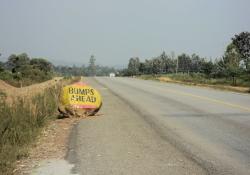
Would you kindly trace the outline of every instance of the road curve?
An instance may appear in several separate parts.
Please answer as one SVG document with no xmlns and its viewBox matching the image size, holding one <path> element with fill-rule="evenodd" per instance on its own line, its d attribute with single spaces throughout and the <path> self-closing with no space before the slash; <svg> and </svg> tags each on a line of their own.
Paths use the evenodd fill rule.
<svg viewBox="0 0 250 175">
<path fill-rule="evenodd" d="M 96 77 L 97 84 L 92 78 L 87 81 L 99 87 L 104 95 L 104 113 L 117 109 L 119 109 L 115 116 L 122 116 L 124 119 L 112 118 L 112 120 L 121 120 L 117 123 L 110 120 L 105 122 L 113 123 L 111 132 L 115 133 L 120 129 L 133 129 L 135 137 L 131 140 L 133 145 L 136 139 L 142 142 L 144 146 L 148 146 L 151 148 L 146 158 L 149 164 L 143 165 L 143 161 L 138 161 L 144 168 L 131 174 L 145 174 L 144 170 L 150 174 L 250 174 L 250 95 L 210 89 L 150 81 L 141 80 L 133 78 L 110 78 Z M 86 157 L 86 152 L 79 149 L 87 149 L 83 144 L 95 144 L 91 139 L 83 136 L 74 141 L 75 155 L 82 153 L 75 162 L 79 171 L 85 165 L 81 172 L 86 171 L 86 167 L 90 166 L 88 162 L 82 161 L 82 157 L 89 161 L 95 153 L 96 149 L 105 150 L 109 154 L 114 151 L 119 151 L 119 146 L 112 147 L 112 142 L 110 146 L 111 151 L 97 147 L 88 151 L 88 157 Z M 92 131 L 91 126 L 101 130 L 94 136 L 103 136 L 102 132 L 105 132 L 107 128 L 101 128 L 105 125 L 101 122 L 99 128 L 91 125 L 95 123 L 83 121 L 78 126 L 75 132 Z M 126 111 L 131 111 L 138 121 L 126 118 Z M 145 153 L 142 145 L 142 152 L 139 151 L 138 145 L 134 145 L 138 155 Z M 177 166 L 172 166 L 172 172 L 168 170 L 171 159 Z M 132 159 L 130 163 L 131 168 L 135 168 L 136 160 Z M 129 163 L 129 157 L 123 157 L 125 162 L 125 168 Z M 112 102 L 111 98 L 118 100 L 117 104 Z M 175 156 L 170 156 L 169 150 L 173 151 Z M 126 144 L 128 148 L 135 149 L 128 143 Z M 146 169 L 146 165 L 151 166 L 156 168 Z M 108 90 L 113 93 L 111 93 L 105 97 Z M 142 133 L 148 133 L 147 137 Z M 105 137 L 102 143 L 105 145 Z M 78 146 L 81 141 L 82 147 Z M 96 160 L 89 162 L 96 163 Z M 105 109 L 105 105 L 110 110 Z M 128 139 L 125 135 L 124 140 Z M 87 174 L 96 174 L 94 173 L 84 173 Z M 183 164 L 179 160 L 183 160 Z M 151 146 L 146 144 L 152 144 Z"/>
</svg>

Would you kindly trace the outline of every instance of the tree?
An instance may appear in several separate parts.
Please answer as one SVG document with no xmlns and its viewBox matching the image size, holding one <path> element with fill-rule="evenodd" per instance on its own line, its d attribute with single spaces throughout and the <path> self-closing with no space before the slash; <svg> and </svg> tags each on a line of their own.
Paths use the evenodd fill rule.
<svg viewBox="0 0 250 175">
<path fill-rule="evenodd" d="M 30 60 L 30 64 L 34 67 L 32 68 L 38 69 L 46 73 L 52 72 L 53 64 L 48 61 L 42 58 L 34 58 Z"/>
<path fill-rule="evenodd" d="M 242 32 L 239 34 L 234 36 L 236 37 L 232 38 L 233 43 L 237 48 L 242 57 L 243 57 L 245 65 L 247 70 L 250 69 L 250 33 L 248 32 Z"/>
<path fill-rule="evenodd" d="M 141 62 L 140 63 L 139 70 L 140 74 L 145 74 L 146 72 L 146 67 L 145 63 Z"/>
<path fill-rule="evenodd" d="M 190 55 L 184 54 L 180 55 L 178 57 L 178 65 L 179 63 L 178 67 L 179 71 L 189 73 L 191 64 L 191 60 L 189 56 Z"/>
<path fill-rule="evenodd" d="M 0 72 L 3 72 L 4 70 L 4 66 L 3 62 L 0 61 Z"/>
<path fill-rule="evenodd" d="M 116 71 L 114 68 L 106 66 L 102 66 L 98 65 L 96 67 L 96 75 L 99 76 L 107 76 L 111 73 L 115 73 Z"/>
<path fill-rule="evenodd" d="M 136 58 L 130 58 L 128 66 L 128 74 L 132 76 L 135 75 L 139 75 L 140 71 L 139 73 L 140 63 L 140 61 L 138 57 L 134 57 Z"/>
<path fill-rule="evenodd" d="M 152 69 L 153 65 L 152 60 L 150 60 L 146 59 L 145 62 L 145 73 L 148 74 L 152 74 L 153 72 L 153 67 Z"/>
<path fill-rule="evenodd" d="M 239 74 L 241 69 L 240 68 L 241 54 L 239 52 L 237 47 L 232 43 L 228 45 L 224 55 L 223 57 L 223 61 L 225 69 L 225 73 L 226 72 L 228 76 L 232 77 L 233 81 L 233 85 L 236 85 L 236 78 Z"/>
<path fill-rule="evenodd" d="M 30 59 L 26 53 L 21 53 L 23 54 L 16 55 L 14 54 L 10 55 L 6 64 L 8 69 L 12 71 L 12 73 L 14 73 L 18 72 L 21 68 L 21 67 L 29 64 L 30 63 Z"/>
<path fill-rule="evenodd" d="M 95 59 L 94 55 L 91 55 L 90 59 L 89 59 L 88 74 L 90 76 L 96 76 L 96 67 L 95 63 L 96 59 Z"/>
<path fill-rule="evenodd" d="M 204 59 L 200 58 L 198 55 L 194 54 L 192 54 L 190 60 L 191 58 L 190 70 L 191 72 L 195 72 L 196 73 L 201 72 L 203 61 L 204 63 Z"/>
<path fill-rule="evenodd" d="M 160 73 L 166 73 L 168 69 L 167 60 L 168 58 L 165 52 L 165 50 L 159 57 L 161 63 L 160 64 Z"/>
<path fill-rule="evenodd" d="M 207 62 L 207 61 L 202 62 L 201 69 L 201 73 L 204 73 L 207 77 L 211 76 L 211 75 L 213 71 L 214 65 L 212 61 L 211 60 Z"/>
<path fill-rule="evenodd" d="M 161 73 L 162 69 L 161 64 L 162 62 L 160 58 L 154 58 L 152 61 L 152 72 L 153 74 L 157 74 Z"/>
</svg>

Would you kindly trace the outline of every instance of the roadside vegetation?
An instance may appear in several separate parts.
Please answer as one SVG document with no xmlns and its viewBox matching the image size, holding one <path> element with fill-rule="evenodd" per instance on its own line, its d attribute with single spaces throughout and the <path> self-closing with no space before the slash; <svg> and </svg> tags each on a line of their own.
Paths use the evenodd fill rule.
<svg viewBox="0 0 250 175">
<path fill-rule="evenodd" d="M 6 96 L 4 92 L 0 92 L 0 157 L 0 174 L 6 175 L 13 174 L 15 167 L 15 162 L 20 159 L 24 157 L 28 156 L 29 145 L 33 142 L 42 129 L 48 121 L 56 119 L 57 117 L 56 113 L 58 104 L 58 96 L 61 88 L 63 84 L 71 83 L 74 81 L 79 81 L 79 78 L 72 79 L 66 79 L 62 80 L 55 86 L 49 88 L 37 95 L 33 97 L 29 98 L 23 98 L 21 97 L 15 100 L 11 105 L 6 102 Z"/>
<path fill-rule="evenodd" d="M 0 79 L 5 81 L 10 84 L 16 87 L 28 86 L 29 85 L 36 83 L 38 83 L 52 79 L 53 75 L 53 67 L 52 63 L 51 63 L 45 59 L 41 58 L 31 58 L 25 53 L 24 53 L 17 55 L 13 54 L 9 56 L 6 62 L 0 62 Z"/>
<path fill-rule="evenodd" d="M 146 60 L 142 62 L 138 57 L 134 57 L 130 59 L 128 64 L 128 68 L 121 71 L 121 76 L 138 76 L 145 79 L 158 79 L 161 77 L 167 77 L 172 80 L 180 81 L 190 83 L 194 83 L 216 85 L 224 85 L 237 86 L 250 87 L 250 32 L 243 32 L 232 37 L 232 42 L 227 46 L 224 54 L 221 58 L 211 59 L 203 58 L 196 54 L 189 55 L 184 53 L 180 55 L 175 56 L 174 52 L 168 55 L 164 52 L 159 56 Z"/>
</svg>

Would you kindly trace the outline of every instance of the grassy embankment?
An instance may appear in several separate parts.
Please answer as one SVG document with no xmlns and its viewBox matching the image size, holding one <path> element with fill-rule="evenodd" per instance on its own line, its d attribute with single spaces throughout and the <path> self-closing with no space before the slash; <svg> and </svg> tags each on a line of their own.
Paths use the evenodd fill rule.
<svg viewBox="0 0 250 175">
<path fill-rule="evenodd" d="M 147 80 L 155 80 L 163 82 L 177 83 L 181 84 L 192 85 L 207 87 L 215 88 L 217 89 L 228 90 L 238 92 L 250 93 L 250 79 L 245 77 L 241 77 L 237 78 L 236 82 L 237 84 L 236 85 L 232 85 L 232 79 L 222 78 L 208 78 L 201 74 L 194 73 L 188 74 L 178 73 L 180 74 L 173 74 L 153 75 L 143 75 L 139 76 L 139 78 Z"/>
<path fill-rule="evenodd" d="M 32 73 L 31 72 L 29 77 L 24 77 L 20 79 L 17 79 L 13 74 L 6 71 L 4 72 L 0 72 L 0 79 L 11 85 L 15 87 L 20 87 L 29 86 L 33 84 L 39 83 L 52 79 L 53 75 L 52 74 L 50 75 L 36 74 Z"/>
<path fill-rule="evenodd" d="M 0 174 L 7 175 L 12 174 L 15 167 L 15 162 L 20 159 L 24 157 L 28 156 L 28 152 L 29 146 L 34 141 L 36 137 L 49 120 L 57 119 L 56 110 L 57 110 L 58 96 L 61 88 L 64 84 L 68 84 L 74 81 L 78 81 L 79 79 L 74 79 L 62 80 L 55 86 L 49 88 L 37 95 L 36 95 L 30 99 L 19 98 L 14 101 L 12 105 L 6 103 L 5 99 L 6 95 L 2 92 L 0 94 Z"/>
</svg>

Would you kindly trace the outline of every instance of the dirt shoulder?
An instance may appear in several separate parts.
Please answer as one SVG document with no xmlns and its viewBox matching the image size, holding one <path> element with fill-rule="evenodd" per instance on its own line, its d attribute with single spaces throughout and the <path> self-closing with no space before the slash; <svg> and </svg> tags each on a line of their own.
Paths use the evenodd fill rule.
<svg viewBox="0 0 250 175">
<path fill-rule="evenodd" d="M 64 119 L 58 119 L 54 121 L 50 121 L 50 123 L 43 129 L 36 142 L 32 145 L 30 149 L 29 155 L 28 157 L 17 162 L 17 165 L 15 171 L 14 169 L 15 174 L 19 175 L 40 174 L 38 173 L 34 173 L 34 169 L 35 170 L 41 166 L 42 166 L 43 162 L 47 161 L 56 160 L 64 160 L 65 157 L 67 153 L 68 147 L 68 142 L 71 130 L 74 126 L 81 119 L 77 118 L 68 118 Z"/>
</svg>

